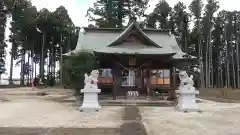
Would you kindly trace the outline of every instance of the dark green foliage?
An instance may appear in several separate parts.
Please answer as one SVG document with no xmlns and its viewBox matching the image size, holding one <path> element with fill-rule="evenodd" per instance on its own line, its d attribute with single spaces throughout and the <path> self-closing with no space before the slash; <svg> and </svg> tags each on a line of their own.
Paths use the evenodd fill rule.
<svg viewBox="0 0 240 135">
<path fill-rule="evenodd" d="M 50 86 L 54 86 L 56 82 L 55 80 L 56 78 L 55 79 L 54 74 L 53 76 L 51 72 L 48 76 L 47 74 L 47 85 Z"/>
<path fill-rule="evenodd" d="M 4 73 L 6 70 L 5 65 L 5 61 L 2 59 L 0 59 L 0 75 Z"/>
<path fill-rule="evenodd" d="M 6 46 L 6 43 L 4 37 L 5 39 L 5 32 L 7 17 L 8 11 L 7 13 L 6 7 L 6 3 L 5 5 L 4 1 L 0 1 L 0 55 L 1 63 L 0 67 L 1 65 L 0 69 L 1 67 L 0 71 L 0 75 L 5 72 L 6 68 L 5 70 L 5 63 L 4 59 L 5 55 L 5 51 L 4 50 Z"/>
<path fill-rule="evenodd" d="M 102 0 L 96 0 L 93 7 L 90 7 L 87 12 L 87 16 L 91 22 L 95 22 L 97 27 L 109 27 L 111 28 L 122 27 L 129 22 L 129 18 L 135 17 L 139 19 L 145 18 L 146 16 L 145 12 L 148 6 L 148 4 L 149 0 Z"/>
<path fill-rule="evenodd" d="M 74 89 L 79 90 L 84 87 L 84 75 L 85 73 L 90 74 L 91 71 L 98 68 L 98 63 L 95 57 L 92 53 L 85 52 L 81 52 L 75 56 L 69 57 L 66 59 L 69 61 L 69 65 L 64 65 L 68 72 L 70 77 L 71 84 Z"/>
<path fill-rule="evenodd" d="M 12 19 L 11 24 L 11 33 L 9 41 L 12 43 L 11 57 L 12 57 L 10 64 L 10 84 L 12 79 L 13 66 L 13 60 L 18 60 L 17 64 L 21 65 L 22 69 L 21 71 L 25 73 L 21 75 L 21 80 L 24 80 L 25 76 L 30 77 L 33 72 L 25 72 L 25 66 L 32 58 L 35 63 L 40 63 L 40 73 L 42 80 L 44 80 L 43 76 L 45 71 L 43 69 L 44 65 L 47 63 L 49 69 L 47 75 L 52 77 L 49 78 L 55 78 L 55 73 L 56 61 L 60 61 L 60 48 L 62 48 L 62 53 L 68 52 L 76 47 L 78 35 L 79 28 L 76 29 L 71 19 L 68 14 L 68 11 L 62 6 L 59 7 L 53 12 L 48 11 L 48 9 L 42 9 L 39 11 L 32 5 L 31 1 L 25 0 L 4 0 L 7 12 Z M 46 58 L 50 57 L 50 60 L 46 63 Z M 25 57 L 28 53 L 28 60 L 25 60 Z"/>
</svg>

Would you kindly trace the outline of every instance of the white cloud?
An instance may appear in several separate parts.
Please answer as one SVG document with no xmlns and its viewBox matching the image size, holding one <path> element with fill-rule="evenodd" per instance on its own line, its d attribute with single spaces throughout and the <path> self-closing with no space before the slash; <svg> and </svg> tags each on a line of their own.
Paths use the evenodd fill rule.
<svg viewBox="0 0 240 135">
<path fill-rule="evenodd" d="M 88 19 L 85 17 L 87 9 L 91 6 L 94 4 L 92 3 L 96 0 L 31 0 L 33 5 L 37 7 L 38 10 L 45 8 L 50 9 L 48 10 L 53 11 L 58 7 L 62 5 L 68 10 L 69 14 L 73 21 L 76 26 L 87 26 L 88 22 Z M 232 10 L 239 10 L 240 0 L 219 0 L 220 2 L 220 11 L 221 9 Z M 158 4 L 159 0 L 150 0 L 150 7 L 147 12 L 151 12 L 156 4 L 157 2 Z M 19 77 L 20 69 L 20 67 L 15 67 L 14 70 L 13 76 L 15 77 Z M 167 0 L 170 6 L 174 6 L 179 0 Z M 7 63 L 6 67 L 8 72 L 9 72 L 9 70 L 10 56 L 8 55 L 6 59 Z M 181 0 L 187 5 L 189 5 L 192 0 Z M 8 37 L 10 33 L 9 28 L 9 26 L 6 31 L 6 37 Z M 7 52 L 9 52 L 11 46 L 12 45 L 8 44 Z M 3 75 L 4 77 L 8 77 L 10 75 Z"/>
</svg>

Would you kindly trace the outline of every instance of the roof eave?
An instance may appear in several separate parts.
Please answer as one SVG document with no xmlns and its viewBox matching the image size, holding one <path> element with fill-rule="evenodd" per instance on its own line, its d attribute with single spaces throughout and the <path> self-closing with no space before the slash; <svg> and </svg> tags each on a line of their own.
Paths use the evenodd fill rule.
<svg viewBox="0 0 240 135">
<path fill-rule="evenodd" d="M 177 57 L 174 58 L 173 56 L 173 60 L 178 61 L 198 61 L 198 58 L 193 56 L 188 56 L 190 57 L 181 57 L 175 58 Z"/>
<path fill-rule="evenodd" d="M 82 49 L 80 50 L 75 50 L 62 54 L 62 56 L 67 57 L 75 56 L 82 52 L 94 53 L 93 52 L 92 50 Z"/>
<path fill-rule="evenodd" d="M 166 56 L 170 56 L 170 57 L 176 54 L 177 53 L 167 53 L 161 54 L 151 53 L 147 54 L 143 53 L 145 54 L 139 53 L 135 53 L 121 52 L 123 53 L 117 52 L 119 53 L 115 52 L 104 52 L 96 51 L 96 50 L 92 52 L 99 54 L 104 54 L 119 55 L 153 55 L 151 56 L 155 55 L 158 56 L 156 55 Z"/>
</svg>

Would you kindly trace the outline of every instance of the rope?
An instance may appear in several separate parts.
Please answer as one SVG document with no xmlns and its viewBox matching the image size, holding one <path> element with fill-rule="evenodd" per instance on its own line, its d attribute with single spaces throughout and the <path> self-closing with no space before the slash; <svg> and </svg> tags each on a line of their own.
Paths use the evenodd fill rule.
<svg viewBox="0 0 240 135">
<path fill-rule="evenodd" d="M 134 70 L 131 71 L 136 71 L 140 69 L 144 66 L 147 65 L 148 62 L 147 62 L 143 64 L 138 68 L 137 68 Z M 122 68 L 129 71 L 131 69 L 129 69 L 125 67 L 119 63 L 118 63 Z"/>
</svg>

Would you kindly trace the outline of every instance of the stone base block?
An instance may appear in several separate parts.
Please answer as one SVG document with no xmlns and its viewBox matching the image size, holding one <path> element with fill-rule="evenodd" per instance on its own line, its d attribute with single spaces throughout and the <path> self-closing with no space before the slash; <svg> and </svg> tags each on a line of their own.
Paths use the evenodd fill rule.
<svg viewBox="0 0 240 135">
<path fill-rule="evenodd" d="M 97 111 L 98 112 L 100 110 L 101 106 L 99 106 L 97 107 L 92 108 L 86 107 L 79 107 L 79 111 L 84 112 L 82 111 L 86 112 L 90 112 Z"/>
<path fill-rule="evenodd" d="M 174 108 L 178 111 L 187 113 L 190 112 L 197 112 L 201 113 L 203 111 L 201 109 L 197 108 L 182 108 L 178 106 L 177 106 Z"/>
</svg>

